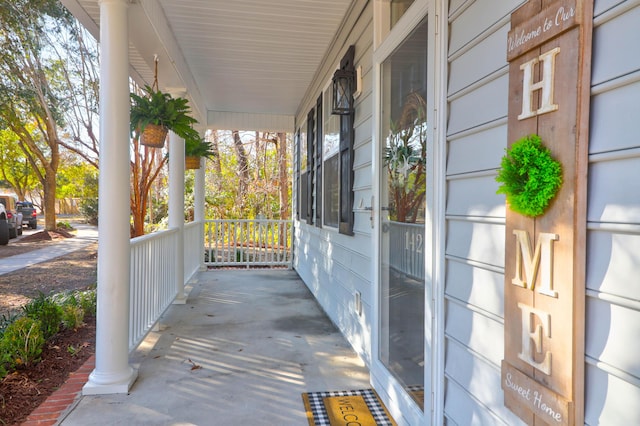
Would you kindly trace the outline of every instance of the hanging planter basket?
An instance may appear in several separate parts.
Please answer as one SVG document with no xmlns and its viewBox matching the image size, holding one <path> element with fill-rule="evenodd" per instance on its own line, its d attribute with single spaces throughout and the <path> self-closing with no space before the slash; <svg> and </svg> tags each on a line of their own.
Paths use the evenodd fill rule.
<svg viewBox="0 0 640 426">
<path fill-rule="evenodd" d="M 196 138 L 191 138 L 185 139 L 185 169 L 200 169 L 200 161 L 201 157 L 210 158 L 214 156 L 213 149 L 211 143 L 199 136 Z"/>
<path fill-rule="evenodd" d="M 562 167 L 560 163 L 552 158 L 550 150 L 543 145 L 540 137 L 534 134 L 524 137 L 513 143 L 502 160 L 496 181 L 502 183 L 497 192 L 505 194 L 507 202 L 511 210 L 522 215 L 533 218 L 543 215 L 562 185 Z"/>
<path fill-rule="evenodd" d="M 198 122 L 191 115 L 187 99 L 179 97 L 173 98 L 170 94 L 161 92 L 158 87 L 157 70 L 157 58 L 154 58 L 155 64 L 154 82 L 152 86 L 145 86 L 143 93 L 131 92 L 130 121 L 130 128 L 132 136 L 136 134 L 140 137 L 140 143 L 148 147 L 163 148 L 169 130 L 173 131 L 176 135 L 184 139 L 195 138 L 199 137 L 198 133 L 191 126 Z"/>
<path fill-rule="evenodd" d="M 202 157 L 196 156 L 185 156 L 185 168 L 188 169 L 200 169 L 200 158 Z"/>
<path fill-rule="evenodd" d="M 141 143 L 146 146 L 156 148 L 163 148 L 168 132 L 168 128 L 164 126 L 150 123 L 146 125 L 142 135 Z"/>
</svg>

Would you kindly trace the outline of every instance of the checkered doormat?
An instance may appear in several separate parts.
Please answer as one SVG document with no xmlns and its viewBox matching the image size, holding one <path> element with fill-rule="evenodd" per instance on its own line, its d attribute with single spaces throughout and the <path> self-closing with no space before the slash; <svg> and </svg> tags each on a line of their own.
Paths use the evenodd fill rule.
<svg viewBox="0 0 640 426">
<path fill-rule="evenodd" d="M 361 389 L 363 390 L 340 391 L 318 392 L 303 393 L 302 396 L 310 426 L 333 426 L 327 413 L 324 400 L 328 397 L 353 396 L 361 396 L 365 401 L 370 413 L 378 426 L 396 426 L 396 424 L 381 401 L 379 400 L 378 396 L 373 389 Z"/>
</svg>

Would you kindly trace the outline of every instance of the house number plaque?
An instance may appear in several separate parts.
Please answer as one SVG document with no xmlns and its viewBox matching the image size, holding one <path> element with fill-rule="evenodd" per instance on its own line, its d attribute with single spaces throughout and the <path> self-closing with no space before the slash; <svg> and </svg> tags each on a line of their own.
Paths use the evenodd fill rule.
<svg viewBox="0 0 640 426">
<path fill-rule="evenodd" d="M 563 185 L 543 215 L 533 218 L 522 216 L 507 208 L 505 242 L 505 278 L 504 289 L 505 311 L 505 344 L 501 378 L 505 405 L 528 424 L 571 425 L 584 423 L 584 319 L 587 159 L 591 39 L 593 2 L 577 0 L 530 0 L 511 15 L 511 30 L 508 34 L 506 55 L 509 63 L 508 143 L 512 143 L 525 136 L 537 134 L 556 160 L 562 164 Z"/>
</svg>

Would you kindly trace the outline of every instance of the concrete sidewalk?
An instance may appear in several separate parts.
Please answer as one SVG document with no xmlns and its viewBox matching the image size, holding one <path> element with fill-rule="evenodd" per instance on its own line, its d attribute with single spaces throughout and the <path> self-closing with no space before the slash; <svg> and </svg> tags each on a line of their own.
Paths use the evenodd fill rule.
<svg viewBox="0 0 640 426">
<path fill-rule="evenodd" d="M 186 305 L 172 305 L 164 315 L 159 332 L 153 332 L 131 356 L 131 362 L 138 370 L 138 377 L 129 394 L 82 397 L 61 422 L 64 426 L 81 425 L 307 425 L 301 393 L 311 391 L 350 390 L 369 388 L 369 372 L 341 334 L 322 311 L 294 270 L 216 270 L 199 273 L 196 280 L 189 285 L 190 294 Z"/>
<path fill-rule="evenodd" d="M 98 241 L 98 231 L 97 227 L 90 225 L 73 223 L 73 225 L 76 230 L 76 237 L 65 239 L 49 245 L 45 248 L 31 251 L 21 254 L 0 259 L 0 275 L 6 274 L 35 264 L 45 262 L 85 247 L 90 244 Z"/>
</svg>

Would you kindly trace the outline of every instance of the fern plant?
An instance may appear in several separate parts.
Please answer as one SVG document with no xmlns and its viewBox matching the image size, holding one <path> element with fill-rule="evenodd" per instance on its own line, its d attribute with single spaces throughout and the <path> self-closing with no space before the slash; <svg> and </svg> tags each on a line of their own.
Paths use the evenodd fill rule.
<svg viewBox="0 0 640 426">
<path fill-rule="evenodd" d="M 191 116 L 191 110 L 188 104 L 188 100 L 180 97 L 174 98 L 170 95 L 154 89 L 148 85 L 144 87 L 147 95 L 141 96 L 135 93 L 130 93 L 132 103 L 130 111 L 130 125 L 132 134 L 135 132 L 142 133 L 148 124 L 153 124 L 163 126 L 167 128 L 186 140 L 199 138 L 199 133 L 191 127 L 198 121 Z"/>
<path fill-rule="evenodd" d="M 210 158 L 214 156 L 213 148 L 211 143 L 201 138 L 195 139 L 185 139 L 185 156 L 200 157 L 205 157 Z"/>
<path fill-rule="evenodd" d="M 501 164 L 496 181 L 502 184 L 496 192 L 505 194 L 510 208 L 514 211 L 525 216 L 534 217 L 542 215 L 562 185 L 562 165 L 552 157 L 549 149 L 543 146 L 541 139 L 538 135 L 529 135 L 518 140 L 506 151 L 506 155 L 502 159 Z"/>
</svg>

